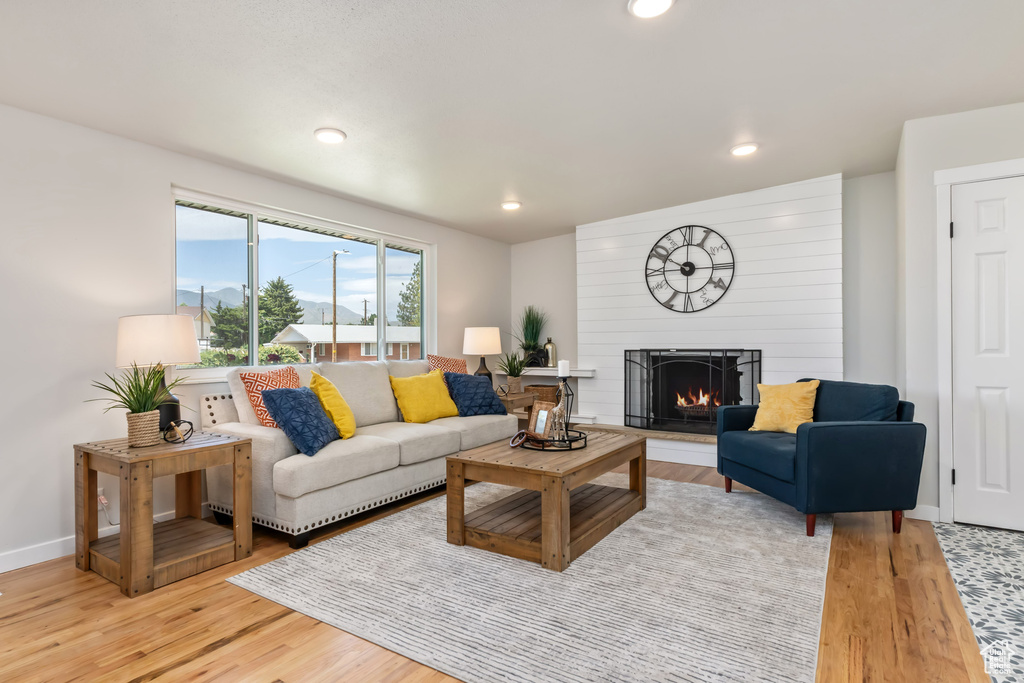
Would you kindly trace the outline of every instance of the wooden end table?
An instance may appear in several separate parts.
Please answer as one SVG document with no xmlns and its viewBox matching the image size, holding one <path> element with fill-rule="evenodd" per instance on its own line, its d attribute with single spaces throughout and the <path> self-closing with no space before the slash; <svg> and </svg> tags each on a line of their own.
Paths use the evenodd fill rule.
<svg viewBox="0 0 1024 683">
<path fill-rule="evenodd" d="M 526 408 L 526 418 L 527 423 L 532 415 L 533 405 L 537 399 L 537 395 L 533 393 L 522 392 L 520 393 L 510 393 L 503 396 L 499 394 L 499 398 L 509 414 L 514 415 L 516 410 L 522 408 Z"/>
<path fill-rule="evenodd" d="M 560 571 L 633 515 L 646 507 L 646 437 L 607 433 L 590 433 L 586 448 L 569 451 L 536 451 L 511 447 L 505 442 L 496 442 L 447 458 L 447 542 L 457 545 L 466 545 L 539 563 L 545 568 Z M 466 515 L 464 503 L 464 486 L 474 481 L 485 481 L 524 489 Z M 595 478 L 629 462 L 629 489 L 587 483 Z"/>
<path fill-rule="evenodd" d="M 251 487 L 251 439 L 199 432 L 182 445 L 165 443 L 143 448 L 131 448 L 126 438 L 75 445 L 76 566 L 85 572 L 91 569 L 119 586 L 124 595 L 133 598 L 167 584 L 252 554 Z M 233 532 L 201 519 L 201 470 L 218 465 L 233 465 Z M 120 482 L 120 533 L 98 540 L 97 471 L 116 476 Z M 153 479 L 175 474 L 175 519 L 153 524 Z"/>
</svg>

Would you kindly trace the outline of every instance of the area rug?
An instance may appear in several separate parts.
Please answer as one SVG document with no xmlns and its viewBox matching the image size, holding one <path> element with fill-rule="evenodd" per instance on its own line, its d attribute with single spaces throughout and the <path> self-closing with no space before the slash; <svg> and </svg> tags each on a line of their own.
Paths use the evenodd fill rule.
<svg viewBox="0 0 1024 683">
<path fill-rule="evenodd" d="M 982 653 L 988 672 L 996 683 L 1024 683 L 1024 533 L 960 524 L 934 523 L 935 532 Z"/>
<path fill-rule="evenodd" d="M 649 478 L 648 506 L 559 573 L 527 562 L 476 549 L 446 543 L 446 498 L 439 497 L 228 579 L 245 589 L 467 682 L 516 681 L 540 682 L 641 681 L 814 681 L 832 524 L 830 516 L 820 516 L 816 537 L 806 537 L 803 514 L 766 496 Z M 479 483 L 466 489 L 467 512 L 509 494 L 510 488 Z M 624 474 L 600 477 L 599 483 L 627 487 Z"/>
</svg>

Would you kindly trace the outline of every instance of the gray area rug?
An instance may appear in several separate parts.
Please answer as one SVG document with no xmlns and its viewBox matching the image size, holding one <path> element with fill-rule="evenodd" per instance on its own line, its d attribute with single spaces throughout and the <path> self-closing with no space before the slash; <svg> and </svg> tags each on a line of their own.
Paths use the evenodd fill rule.
<svg viewBox="0 0 1024 683">
<path fill-rule="evenodd" d="M 558 574 L 524 561 L 446 542 L 446 498 L 434 499 L 230 578 L 231 583 L 467 682 L 712 681 L 814 681 L 832 524 L 830 516 L 821 516 L 816 537 L 805 537 L 803 514 L 766 496 L 649 478 L 648 506 Z M 467 512 L 509 494 L 511 488 L 479 483 L 466 489 Z M 627 487 L 625 475 L 610 474 L 598 482 Z"/>
<path fill-rule="evenodd" d="M 986 663 L 986 670 L 996 683 L 1024 683 L 1024 533 L 962 524 L 934 523 L 935 532 Z"/>
</svg>

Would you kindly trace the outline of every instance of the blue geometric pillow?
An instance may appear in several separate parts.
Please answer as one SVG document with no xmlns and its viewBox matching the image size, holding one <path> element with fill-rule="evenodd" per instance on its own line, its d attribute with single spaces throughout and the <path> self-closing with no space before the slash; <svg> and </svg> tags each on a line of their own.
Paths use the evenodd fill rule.
<svg viewBox="0 0 1024 683">
<path fill-rule="evenodd" d="M 265 390 L 261 392 L 266 407 L 271 416 L 300 452 L 309 456 L 313 456 L 330 442 L 339 438 L 338 429 L 324 411 L 318 399 L 311 389 L 303 387 L 298 389 L 288 388 Z"/>
<path fill-rule="evenodd" d="M 458 409 L 460 417 L 479 415 L 506 415 L 507 411 L 494 390 L 490 377 L 446 372 L 445 379 L 450 394 Z"/>
</svg>

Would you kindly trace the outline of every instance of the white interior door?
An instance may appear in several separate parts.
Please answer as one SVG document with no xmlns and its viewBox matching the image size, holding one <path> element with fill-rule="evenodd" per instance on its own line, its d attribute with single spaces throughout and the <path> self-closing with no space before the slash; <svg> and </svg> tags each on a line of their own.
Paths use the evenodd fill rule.
<svg viewBox="0 0 1024 683">
<path fill-rule="evenodd" d="M 1024 531 L 1024 318 L 1024 176 L 952 186 L 952 217 L 955 230 L 952 244 L 953 400 L 954 517 L 957 521 Z"/>
</svg>

